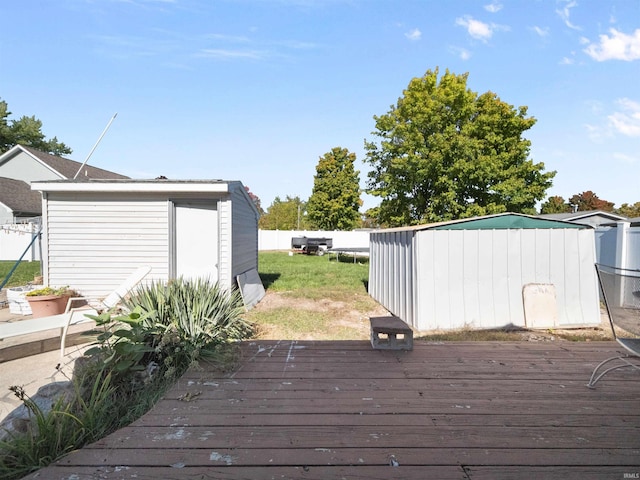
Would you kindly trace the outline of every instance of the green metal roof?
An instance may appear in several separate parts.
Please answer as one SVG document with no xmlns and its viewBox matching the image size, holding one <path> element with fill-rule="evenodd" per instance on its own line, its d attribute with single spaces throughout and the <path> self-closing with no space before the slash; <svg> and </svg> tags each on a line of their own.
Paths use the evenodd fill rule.
<svg viewBox="0 0 640 480">
<path fill-rule="evenodd" d="M 587 225 L 568 222 L 544 219 L 527 215 L 519 214 L 508 213 L 504 214 L 493 215 L 443 223 L 430 227 L 427 224 L 426 228 L 436 230 L 481 230 L 504 229 L 558 229 L 575 228 L 582 229 L 591 227 Z"/>
</svg>

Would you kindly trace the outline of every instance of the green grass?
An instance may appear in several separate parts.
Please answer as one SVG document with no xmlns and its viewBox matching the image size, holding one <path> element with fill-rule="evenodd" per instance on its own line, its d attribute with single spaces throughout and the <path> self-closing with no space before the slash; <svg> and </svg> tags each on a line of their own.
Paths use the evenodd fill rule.
<svg viewBox="0 0 640 480">
<path fill-rule="evenodd" d="M 309 256 L 301 254 L 290 255 L 286 252 L 259 252 L 259 273 L 265 289 L 289 300 L 281 306 L 277 304 L 264 309 L 264 304 L 246 313 L 246 319 L 256 325 L 257 336 L 282 339 L 344 340 L 363 337 L 362 323 L 357 317 L 365 318 L 369 312 L 376 308 L 378 304 L 367 294 L 367 287 L 369 267 L 368 261 L 360 259 L 354 264 L 353 258 L 345 256 L 338 261 L 335 256 Z"/>
<path fill-rule="evenodd" d="M 33 282 L 35 276 L 39 276 L 41 271 L 40 262 L 36 261 L 28 262 L 22 261 L 17 267 L 10 277 L 8 282 L 5 286 L 5 288 L 16 286 L 26 285 L 28 283 Z M 0 261 L 0 283 L 3 282 L 6 277 L 14 266 L 16 261 Z"/>
<path fill-rule="evenodd" d="M 284 292 L 290 295 L 308 298 L 322 298 L 336 295 L 346 297 L 354 293 L 366 293 L 366 285 L 368 281 L 368 262 L 358 262 L 336 261 L 335 256 L 311 256 L 300 254 L 289 255 L 282 252 L 259 252 L 259 273 L 265 288 L 279 292 Z"/>
</svg>

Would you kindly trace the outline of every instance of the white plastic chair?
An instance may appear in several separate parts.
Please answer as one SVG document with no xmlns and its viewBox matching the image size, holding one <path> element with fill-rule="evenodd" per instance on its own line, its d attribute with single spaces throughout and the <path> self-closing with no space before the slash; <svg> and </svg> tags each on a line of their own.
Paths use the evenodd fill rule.
<svg viewBox="0 0 640 480">
<path fill-rule="evenodd" d="M 606 359 L 596 366 L 587 385 L 590 388 L 594 388 L 597 382 L 609 372 L 623 368 L 633 368 L 640 371 L 640 270 L 631 270 L 596 264 L 596 268 L 610 323 L 615 340 L 626 350 L 618 355 Z"/>
<path fill-rule="evenodd" d="M 152 269 L 148 266 L 141 266 L 129 275 L 126 280 L 104 299 L 95 303 L 86 297 L 73 297 L 68 300 L 65 313 L 44 317 L 21 320 L 14 322 L 0 324 L 0 339 L 60 328 L 61 344 L 61 357 L 65 354 L 66 337 L 69 327 L 89 320 L 85 315 L 98 315 L 100 312 L 114 308 Z M 72 304 L 78 301 L 84 301 L 85 305 L 72 308 Z"/>
</svg>

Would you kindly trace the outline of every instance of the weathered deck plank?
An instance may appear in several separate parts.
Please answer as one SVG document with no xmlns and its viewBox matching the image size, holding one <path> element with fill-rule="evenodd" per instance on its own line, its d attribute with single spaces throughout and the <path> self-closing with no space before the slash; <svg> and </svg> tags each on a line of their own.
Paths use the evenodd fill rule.
<svg viewBox="0 0 640 480">
<path fill-rule="evenodd" d="M 543 478 L 548 479 L 599 478 L 631 478 L 640 471 L 640 375 L 635 372 L 613 372 L 594 389 L 585 387 L 592 370 L 600 361 L 619 350 L 614 342 L 476 343 L 430 343 L 415 341 L 413 351 L 374 351 L 368 342 L 278 342 L 244 343 L 242 361 L 234 371 L 222 373 L 207 369 L 189 371 L 153 410 L 128 427 L 74 453 L 40 472 L 37 478 L 113 479 L 146 478 L 256 479 L 269 478 L 302 479 L 372 479 L 407 478 L 469 479 Z"/>
</svg>

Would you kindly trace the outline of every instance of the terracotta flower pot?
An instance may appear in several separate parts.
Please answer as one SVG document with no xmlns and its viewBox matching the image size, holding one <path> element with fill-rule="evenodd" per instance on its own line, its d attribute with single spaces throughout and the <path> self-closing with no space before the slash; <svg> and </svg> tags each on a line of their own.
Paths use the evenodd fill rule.
<svg viewBox="0 0 640 480">
<path fill-rule="evenodd" d="M 69 297 L 68 295 L 43 295 L 39 296 L 25 296 L 30 305 L 33 317 L 36 318 L 60 314 L 64 313 Z"/>
</svg>

